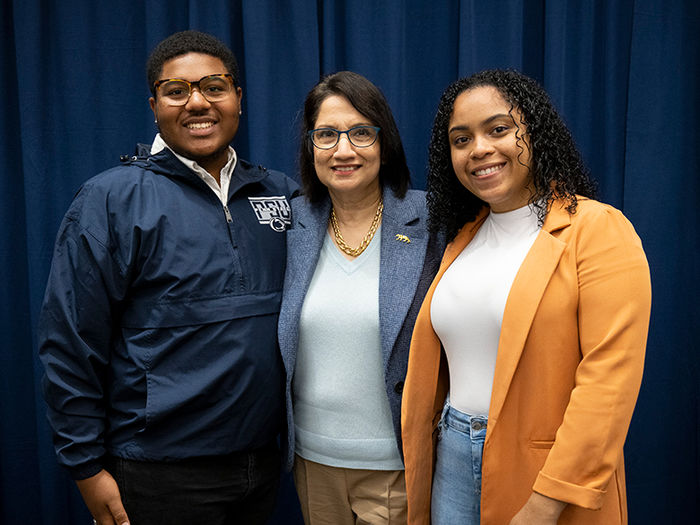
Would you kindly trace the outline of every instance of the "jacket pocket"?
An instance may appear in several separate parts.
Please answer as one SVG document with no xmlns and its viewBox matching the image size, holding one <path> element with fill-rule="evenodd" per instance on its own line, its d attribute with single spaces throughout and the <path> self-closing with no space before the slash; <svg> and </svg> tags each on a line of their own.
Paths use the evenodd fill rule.
<svg viewBox="0 0 700 525">
<path fill-rule="evenodd" d="M 529 448 L 538 449 L 551 449 L 554 443 L 554 440 L 530 440 L 529 443 Z"/>
</svg>

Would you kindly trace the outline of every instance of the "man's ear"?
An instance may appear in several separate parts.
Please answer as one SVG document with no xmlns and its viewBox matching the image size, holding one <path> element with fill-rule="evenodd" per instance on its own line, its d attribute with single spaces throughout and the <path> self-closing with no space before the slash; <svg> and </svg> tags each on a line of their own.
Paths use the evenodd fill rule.
<svg viewBox="0 0 700 525">
<path fill-rule="evenodd" d="M 149 99 L 149 103 L 150 107 L 154 114 L 155 121 L 157 122 L 156 103 L 154 97 L 150 97 Z"/>
</svg>

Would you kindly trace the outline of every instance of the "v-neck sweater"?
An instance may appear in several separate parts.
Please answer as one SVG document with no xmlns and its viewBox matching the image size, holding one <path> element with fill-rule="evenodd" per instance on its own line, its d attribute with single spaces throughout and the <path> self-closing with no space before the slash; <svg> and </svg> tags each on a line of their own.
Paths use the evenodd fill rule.
<svg viewBox="0 0 700 525">
<path fill-rule="evenodd" d="M 307 460 L 336 467 L 382 470 L 401 470 L 403 466 L 397 447 L 384 383 L 379 322 L 378 301 L 381 225 L 367 249 L 354 260 L 346 260 L 327 233 L 301 312 L 299 331 L 299 343 L 293 385 L 296 453 Z"/>
</svg>

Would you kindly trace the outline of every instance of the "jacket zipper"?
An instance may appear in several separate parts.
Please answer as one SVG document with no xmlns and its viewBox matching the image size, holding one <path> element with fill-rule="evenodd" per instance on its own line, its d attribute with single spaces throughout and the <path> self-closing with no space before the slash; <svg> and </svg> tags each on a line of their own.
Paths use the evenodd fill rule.
<svg viewBox="0 0 700 525">
<path fill-rule="evenodd" d="M 231 231 L 231 226 L 227 227 L 229 238 L 231 244 L 232 254 L 234 265 L 237 270 L 236 272 L 238 276 L 237 278 L 240 290 L 245 290 L 245 280 L 243 274 L 243 269 L 240 260 L 238 256 L 237 245 L 234 241 L 234 238 Z M 231 213 L 227 204 L 223 204 L 223 208 L 228 226 L 229 225 L 233 224 L 233 219 Z"/>
</svg>

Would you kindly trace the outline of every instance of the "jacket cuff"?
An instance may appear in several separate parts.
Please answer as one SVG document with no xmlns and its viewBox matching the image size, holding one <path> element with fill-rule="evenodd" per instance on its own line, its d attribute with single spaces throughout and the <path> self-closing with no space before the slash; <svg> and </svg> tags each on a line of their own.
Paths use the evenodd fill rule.
<svg viewBox="0 0 700 525">
<path fill-rule="evenodd" d="M 558 480 L 547 475 L 540 471 L 533 486 L 533 490 L 538 493 L 551 498 L 592 510 L 597 510 L 602 507 L 605 491 L 577 485 L 564 481 Z"/>
<path fill-rule="evenodd" d="M 81 480 L 86 479 L 95 475 L 105 468 L 100 458 L 97 460 L 93 460 L 74 467 L 68 467 L 69 472 L 73 480 L 77 481 Z"/>
</svg>

